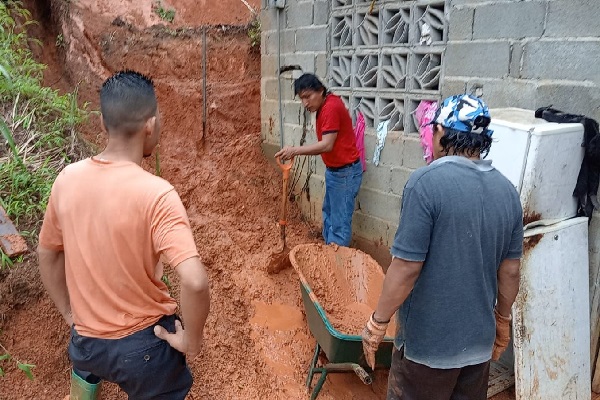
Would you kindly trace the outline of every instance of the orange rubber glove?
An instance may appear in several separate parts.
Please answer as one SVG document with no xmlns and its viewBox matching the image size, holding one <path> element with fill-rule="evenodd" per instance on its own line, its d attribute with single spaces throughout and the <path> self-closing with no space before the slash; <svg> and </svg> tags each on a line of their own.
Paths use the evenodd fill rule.
<svg viewBox="0 0 600 400">
<path fill-rule="evenodd" d="M 501 315 L 495 309 L 494 311 L 496 323 L 496 335 L 494 344 L 493 348 L 492 359 L 493 360 L 497 361 L 507 348 L 510 341 L 511 334 L 510 331 L 510 326 L 511 316 L 506 317 Z"/>
<path fill-rule="evenodd" d="M 380 343 L 384 339 L 389 322 L 390 321 L 382 323 L 375 320 L 373 312 L 362 333 L 362 338 L 363 350 L 367 363 L 373 371 L 375 368 L 375 355 Z"/>
</svg>

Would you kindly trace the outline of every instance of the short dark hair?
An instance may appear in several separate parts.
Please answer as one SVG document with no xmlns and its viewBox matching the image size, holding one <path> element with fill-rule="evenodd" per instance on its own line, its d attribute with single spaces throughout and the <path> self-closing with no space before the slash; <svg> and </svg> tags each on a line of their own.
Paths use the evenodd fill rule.
<svg viewBox="0 0 600 400">
<path fill-rule="evenodd" d="M 319 79 L 317 76 L 311 73 L 305 73 L 295 80 L 294 85 L 294 91 L 295 95 L 299 95 L 303 91 L 308 90 L 319 91 L 323 90 L 324 97 L 327 93 L 327 89 Z"/>
<path fill-rule="evenodd" d="M 125 70 L 116 73 L 105 81 L 102 86 L 100 92 L 100 103 L 101 111 L 105 127 L 110 132 L 117 132 L 129 135 L 136 133 L 147 120 L 156 115 L 157 109 L 157 101 L 153 82 L 150 78 L 140 73 L 130 70 Z"/>
<path fill-rule="evenodd" d="M 446 128 L 438 124 L 444 130 L 444 134 L 440 139 L 440 143 L 446 155 L 449 155 L 450 150 L 452 149 L 454 154 L 464 154 L 469 157 L 473 157 L 478 155 L 482 158 L 484 158 L 488 155 L 492 142 L 492 137 L 483 133 L 479 133 L 465 132 L 453 129 Z"/>
</svg>

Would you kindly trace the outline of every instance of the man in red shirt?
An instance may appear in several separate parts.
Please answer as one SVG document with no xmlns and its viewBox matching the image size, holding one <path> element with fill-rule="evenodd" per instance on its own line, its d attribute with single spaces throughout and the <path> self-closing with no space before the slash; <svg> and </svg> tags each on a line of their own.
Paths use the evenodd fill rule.
<svg viewBox="0 0 600 400">
<path fill-rule="evenodd" d="M 342 246 L 349 246 L 352 234 L 351 228 L 356 196 L 360 188 L 363 173 L 350 115 L 340 97 L 328 92 L 326 87 L 322 83 L 314 74 L 306 73 L 299 77 L 294 84 L 295 94 L 299 96 L 304 107 L 310 112 L 316 112 L 316 131 L 318 142 L 310 145 L 302 146 L 286 146 L 274 155 L 284 160 L 300 155 L 320 155 L 326 167 L 325 176 L 325 193 L 322 210 L 323 214 L 323 237 L 326 244 L 335 243 Z"/>
</svg>

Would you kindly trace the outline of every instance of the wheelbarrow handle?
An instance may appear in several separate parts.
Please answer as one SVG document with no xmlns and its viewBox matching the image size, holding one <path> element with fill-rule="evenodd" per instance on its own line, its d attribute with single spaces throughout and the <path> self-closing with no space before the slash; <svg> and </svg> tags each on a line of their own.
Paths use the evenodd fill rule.
<svg viewBox="0 0 600 400">
<path fill-rule="evenodd" d="M 287 179 L 289 177 L 289 173 L 293 165 L 294 161 L 294 157 L 291 158 L 287 164 L 283 162 L 282 162 L 280 157 L 276 157 L 276 161 L 278 165 L 282 171 L 284 176 L 284 179 Z"/>
</svg>

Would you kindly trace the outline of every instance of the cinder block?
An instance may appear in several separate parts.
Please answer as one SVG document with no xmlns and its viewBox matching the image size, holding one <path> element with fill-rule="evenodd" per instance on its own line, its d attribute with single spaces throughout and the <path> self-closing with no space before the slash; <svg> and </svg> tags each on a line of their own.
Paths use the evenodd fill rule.
<svg viewBox="0 0 600 400">
<path fill-rule="evenodd" d="M 263 141 L 273 144 L 277 144 L 278 149 L 279 147 L 279 138 L 278 131 L 274 129 L 275 127 L 268 121 L 263 121 L 261 124 L 261 137 Z"/>
<path fill-rule="evenodd" d="M 418 137 L 413 137 L 405 136 L 403 146 L 404 146 L 402 160 L 402 166 L 409 169 L 416 169 L 427 165 L 423 157 L 423 149 L 421 145 L 420 141 Z"/>
<path fill-rule="evenodd" d="M 266 32 L 261 32 L 261 53 L 268 55 L 277 55 L 277 48 L 278 44 L 277 39 L 277 31 L 268 31 Z"/>
<path fill-rule="evenodd" d="M 396 168 L 392 168 L 391 173 L 391 179 L 390 188 L 392 193 L 397 195 L 402 196 L 405 185 L 409 178 L 411 174 L 414 170 L 403 167 L 398 167 Z"/>
<path fill-rule="evenodd" d="M 398 219 L 400 211 L 401 197 L 393 194 L 362 187 L 359 193 L 358 198 L 359 209 L 364 213 L 381 219 L 395 221 Z"/>
<path fill-rule="evenodd" d="M 296 124 L 284 123 L 284 146 L 298 146 L 302 135 L 302 126 Z"/>
<path fill-rule="evenodd" d="M 282 55 L 282 65 L 299 65 L 302 69 L 303 72 L 314 72 L 315 58 L 315 54 L 311 52 L 306 52 L 304 53 L 287 53 Z"/>
<path fill-rule="evenodd" d="M 315 57 L 315 67 L 314 72 L 317 76 L 324 77 L 328 76 L 328 63 L 327 54 L 325 53 L 318 53 Z"/>
<path fill-rule="evenodd" d="M 261 26 L 261 31 L 263 32 L 277 29 L 276 10 L 269 8 L 261 10 L 259 18 Z"/>
<path fill-rule="evenodd" d="M 262 152 L 266 159 L 271 160 L 274 158 L 274 154 L 279 150 L 279 146 L 277 144 L 266 142 L 262 142 L 261 145 Z"/>
<path fill-rule="evenodd" d="M 278 88 L 277 79 L 272 77 L 268 77 L 270 78 L 265 78 L 261 79 L 261 97 L 264 99 L 273 100 L 277 100 L 278 96 Z"/>
<path fill-rule="evenodd" d="M 564 0 L 560 1 L 550 1 L 548 4 L 548 11 L 544 36 L 549 37 L 600 37 L 599 8 L 599 4 L 597 0 Z"/>
<path fill-rule="evenodd" d="M 290 124 L 298 124 L 298 125 L 302 124 L 302 116 L 304 109 L 299 101 L 290 100 L 288 101 L 283 101 L 283 110 L 284 122 Z"/>
<path fill-rule="evenodd" d="M 533 108 L 551 105 L 555 108 L 566 112 L 585 115 L 600 121 L 600 85 L 582 83 L 579 85 L 572 82 L 548 81 L 542 81 L 539 85 L 537 92 L 537 97 Z"/>
<path fill-rule="evenodd" d="M 385 245 L 387 245 L 388 236 L 388 221 L 366 214 L 360 211 L 356 211 L 353 216 L 353 233 L 361 238 Z"/>
<path fill-rule="evenodd" d="M 474 8 L 460 7 L 452 7 L 449 14 L 448 21 L 449 24 L 448 29 L 448 40 L 452 41 L 457 40 L 468 40 L 472 39 L 473 29 L 473 21 L 475 10 Z"/>
<path fill-rule="evenodd" d="M 366 160 L 370 163 L 372 163 L 375 148 L 377 141 L 375 134 L 375 130 L 367 128 L 365 131 L 364 139 L 365 149 L 365 154 Z"/>
<path fill-rule="evenodd" d="M 506 107 L 514 107 L 532 109 L 535 102 L 537 87 L 537 81 L 526 80 L 518 79 L 506 78 L 504 79 L 474 79 L 469 81 L 467 86 L 481 86 L 483 93 L 482 97 L 489 107 L 495 108 Z"/>
<path fill-rule="evenodd" d="M 509 70 L 510 52 L 510 46 L 508 41 L 495 41 L 493 42 L 449 42 L 447 46 L 445 60 L 445 76 L 468 76 L 491 77 L 502 77 L 507 75 Z"/>
<path fill-rule="evenodd" d="M 329 6 L 331 2 L 330 1 L 316 0 L 313 6 L 313 25 L 325 25 L 329 22 L 330 14 L 330 8 Z"/>
<path fill-rule="evenodd" d="M 278 102 L 273 100 L 263 100 L 261 103 L 261 122 L 267 123 L 273 127 L 271 130 L 278 134 L 278 129 L 279 113 Z"/>
<path fill-rule="evenodd" d="M 478 6 L 475 10 L 473 29 L 473 39 L 521 38 L 530 37 L 541 37 L 544 27 L 544 22 L 546 11 L 546 2 L 534 1 L 518 1 L 520 2 L 501 3 Z"/>
<path fill-rule="evenodd" d="M 522 43 L 518 42 L 513 42 L 511 45 L 511 52 L 509 70 L 509 75 L 514 78 L 521 78 L 521 68 L 523 57 L 524 47 Z"/>
<path fill-rule="evenodd" d="M 306 218 L 318 224 L 322 223 L 322 207 L 324 192 L 324 178 L 325 177 L 313 174 L 309 180 L 308 189 L 308 193 L 305 192 L 301 195 L 299 200 L 302 213 Z M 300 180 L 303 186 L 306 178 Z"/>
<path fill-rule="evenodd" d="M 311 51 L 324 52 L 328 49 L 326 47 L 327 33 L 327 25 L 320 25 L 318 26 L 313 26 L 306 28 L 300 28 L 296 30 L 296 47 L 297 51 Z"/>
<path fill-rule="evenodd" d="M 442 81 L 441 90 L 441 97 L 444 98 L 454 95 L 458 94 L 462 94 L 466 92 L 466 81 L 465 79 L 449 77 Z"/>
<path fill-rule="evenodd" d="M 388 227 L 387 246 L 391 248 L 394 242 L 396 232 L 398 228 L 399 221 L 395 221 L 395 223 L 389 225 Z"/>
<path fill-rule="evenodd" d="M 378 190 L 386 193 L 390 191 L 391 177 L 391 167 L 387 166 L 380 165 L 380 167 L 376 167 L 372 164 L 368 162 L 367 169 L 363 175 L 363 178 L 361 187 Z"/>
<path fill-rule="evenodd" d="M 538 79 L 590 80 L 600 84 L 600 74 L 594 63 L 600 53 L 600 38 L 593 40 L 543 40 L 531 42 L 525 45 L 522 74 L 523 78 Z"/>
<path fill-rule="evenodd" d="M 276 77 L 277 73 L 277 60 L 276 56 L 270 55 L 263 53 L 261 56 L 261 74 L 262 78 L 272 77 Z"/>
<path fill-rule="evenodd" d="M 403 135 L 398 132 L 390 132 L 387 136 L 385 143 L 380 155 L 380 163 L 379 167 L 374 168 L 379 168 L 383 166 L 402 166 L 402 157 L 404 146 L 403 139 Z M 370 161 L 372 162 L 374 154 L 370 154 Z"/>
<path fill-rule="evenodd" d="M 264 98 L 272 100 L 278 100 L 278 81 L 276 77 L 269 78 L 262 78 L 262 94 Z M 281 79 L 282 100 L 294 100 L 293 88 L 291 87 L 290 80 Z"/>
<path fill-rule="evenodd" d="M 295 2 L 289 1 L 287 5 L 285 13 L 285 24 L 286 28 L 297 28 L 304 27 L 312 25 L 313 21 L 313 7 L 311 3 L 306 4 L 302 4 Z"/>
</svg>

